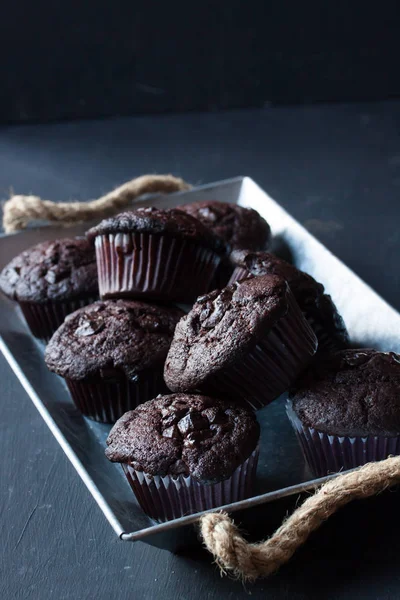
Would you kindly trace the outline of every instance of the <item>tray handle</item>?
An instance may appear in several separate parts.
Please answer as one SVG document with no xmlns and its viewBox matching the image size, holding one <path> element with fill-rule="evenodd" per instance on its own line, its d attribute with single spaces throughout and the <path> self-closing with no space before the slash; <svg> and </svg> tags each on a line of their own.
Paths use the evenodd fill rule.
<svg viewBox="0 0 400 600">
<path fill-rule="evenodd" d="M 256 543 L 250 543 L 245 540 L 226 512 L 213 512 L 203 515 L 200 520 L 200 532 L 206 547 L 213 555 L 222 573 L 229 572 L 238 578 L 250 581 L 269 576 L 276 571 L 290 559 L 298 548 L 305 543 L 311 533 L 340 508 L 353 500 L 370 497 L 395 484 L 400 482 L 400 455 L 375 463 L 370 463 L 328 481 L 289 516 L 275 533 L 267 540 Z"/>
<path fill-rule="evenodd" d="M 42 221 L 55 222 L 66 226 L 96 218 L 100 219 L 111 215 L 127 206 L 133 201 L 144 194 L 167 193 L 188 190 L 191 186 L 182 179 L 169 175 L 144 175 L 129 181 L 98 199 L 87 202 L 56 202 L 44 200 L 37 196 L 13 195 L 3 206 L 3 227 L 6 233 L 11 233 L 26 228 L 31 221 Z"/>
</svg>

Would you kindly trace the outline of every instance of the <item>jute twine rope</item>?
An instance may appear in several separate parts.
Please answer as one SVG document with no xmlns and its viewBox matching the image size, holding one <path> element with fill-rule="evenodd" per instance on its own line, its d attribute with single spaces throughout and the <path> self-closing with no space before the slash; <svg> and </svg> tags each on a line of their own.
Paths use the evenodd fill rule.
<svg viewBox="0 0 400 600">
<path fill-rule="evenodd" d="M 248 543 L 242 536 L 236 526 L 226 513 L 208 513 L 200 519 L 200 531 L 207 549 L 212 553 L 223 574 L 229 572 L 235 576 L 244 580 L 253 581 L 261 577 L 267 577 L 276 571 L 290 559 L 298 548 L 305 543 L 312 532 L 319 528 L 321 524 L 340 508 L 353 500 L 365 498 L 375 495 L 400 481 L 400 457 L 390 457 L 383 461 L 369 464 L 349 473 L 341 475 L 327 482 L 288 517 L 278 530 L 267 540 L 257 543 Z"/>
<path fill-rule="evenodd" d="M 126 207 L 136 198 L 144 194 L 155 193 L 170 193 L 189 189 L 190 185 L 181 179 L 170 175 L 144 175 L 128 182 L 98 199 L 87 202 L 64 202 L 56 203 L 48 200 L 44 200 L 36 196 L 14 195 L 3 206 L 3 227 L 6 233 L 14 232 L 26 228 L 29 223 L 36 220 L 55 222 L 64 225 L 68 225 L 96 218 L 100 219 L 109 216 Z"/>
</svg>

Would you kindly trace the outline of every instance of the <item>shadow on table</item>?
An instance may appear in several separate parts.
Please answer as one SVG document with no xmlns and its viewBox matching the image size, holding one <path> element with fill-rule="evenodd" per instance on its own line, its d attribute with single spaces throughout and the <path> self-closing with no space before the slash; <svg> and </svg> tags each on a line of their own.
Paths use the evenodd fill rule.
<svg viewBox="0 0 400 600">
<path fill-rule="evenodd" d="M 343 508 L 312 534 L 304 546 L 299 549 L 288 563 L 266 581 L 261 580 L 255 584 L 246 584 L 249 591 L 262 587 L 271 592 L 284 584 L 287 589 L 287 598 L 291 597 L 293 587 L 293 597 L 316 598 L 342 598 L 361 597 L 356 595 L 361 586 L 367 590 L 363 598 L 386 598 L 392 582 L 397 587 L 399 578 L 398 567 L 400 552 L 400 513 L 399 509 L 400 489 L 392 489 L 370 499 L 356 501 Z M 255 542 L 264 539 L 273 534 L 285 518 L 296 506 L 291 498 L 268 505 L 268 510 L 253 510 L 250 519 L 242 523 L 238 515 L 234 516 L 235 522 L 246 532 L 245 536 L 248 541 Z M 205 549 L 197 548 L 180 555 L 183 561 L 199 565 L 212 562 L 211 556 Z M 310 582 L 314 595 L 310 596 Z M 304 501 L 305 496 L 296 501 Z"/>
</svg>

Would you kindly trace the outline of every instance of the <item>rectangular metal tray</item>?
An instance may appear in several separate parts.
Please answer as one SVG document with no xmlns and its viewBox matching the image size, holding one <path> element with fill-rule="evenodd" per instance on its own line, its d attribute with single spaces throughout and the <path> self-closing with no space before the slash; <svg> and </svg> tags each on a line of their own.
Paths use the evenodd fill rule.
<svg viewBox="0 0 400 600">
<path fill-rule="evenodd" d="M 119 465 L 111 464 L 104 456 L 105 441 L 110 427 L 83 418 L 74 407 L 63 380 L 48 371 L 43 360 L 44 346 L 31 336 L 16 305 L 4 297 L 0 297 L 0 348 L 13 370 L 115 531 L 122 540 L 131 541 L 142 540 L 175 550 L 190 537 L 200 514 L 187 516 L 162 524 L 154 522 L 144 514 L 136 502 Z M 139 205 L 155 204 L 162 207 L 171 207 L 186 202 L 208 199 L 231 202 L 254 208 L 269 221 L 274 235 L 274 251 L 321 281 L 332 296 L 345 320 L 354 346 L 375 347 L 379 349 L 400 352 L 400 315 L 323 246 L 249 178 L 243 177 L 199 187 L 188 192 L 148 199 L 135 203 Z M 257 496 L 224 507 L 230 512 L 240 511 L 241 518 L 272 501 L 312 489 L 326 479 L 314 480 L 307 468 L 284 410 L 283 396 L 258 413 L 261 429 L 261 452 L 258 471 Z M 90 225 L 86 224 L 67 229 L 48 227 L 33 229 L 10 236 L 0 236 L 0 268 L 15 255 L 35 243 L 68 235 L 82 234 Z"/>
</svg>

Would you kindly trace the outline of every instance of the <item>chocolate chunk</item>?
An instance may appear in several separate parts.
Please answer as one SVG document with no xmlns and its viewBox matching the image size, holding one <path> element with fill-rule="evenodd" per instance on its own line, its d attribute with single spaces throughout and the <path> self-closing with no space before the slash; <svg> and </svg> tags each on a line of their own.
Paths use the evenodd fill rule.
<svg viewBox="0 0 400 600">
<path fill-rule="evenodd" d="M 193 429 L 193 425 L 190 414 L 188 414 L 180 420 L 178 424 L 179 432 L 183 435 L 187 434 L 189 431 Z"/>
<path fill-rule="evenodd" d="M 103 330 L 105 326 L 104 320 L 100 318 L 94 319 L 88 320 L 82 319 L 78 328 L 74 332 L 76 336 L 84 337 L 93 335 Z"/>
<path fill-rule="evenodd" d="M 167 427 L 172 425 L 176 425 L 179 421 L 180 419 L 180 415 L 172 413 L 173 414 L 169 413 L 168 414 L 167 416 L 163 418 L 163 426 Z"/>
<path fill-rule="evenodd" d="M 223 296 L 221 291 L 221 295 L 215 299 L 211 306 L 209 306 L 201 312 L 200 317 L 200 321 L 203 328 L 208 329 L 214 328 L 222 319 L 226 312 L 226 307 Z"/>
<path fill-rule="evenodd" d="M 20 277 L 20 273 L 21 269 L 20 267 L 17 267 L 13 268 L 6 268 L 2 275 L 3 276 L 8 279 L 8 283 L 11 287 L 12 286 L 17 283 Z"/>
<path fill-rule="evenodd" d="M 207 429 L 202 429 L 204 430 L 194 431 L 190 432 L 185 438 L 184 443 L 186 445 L 192 446 L 196 445 L 200 443 L 206 439 L 210 439 L 213 435 L 213 431 L 211 431 Z"/>
<path fill-rule="evenodd" d="M 209 407 L 202 411 L 202 415 L 204 415 L 208 420 L 210 424 L 221 424 L 227 421 L 228 417 L 224 412 L 220 410 L 216 407 Z"/>
<path fill-rule="evenodd" d="M 50 284 L 52 284 L 56 283 L 57 279 L 57 274 L 55 270 L 49 270 L 45 276 L 46 281 Z"/>
<path fill-rule="evenodd" d="M 45 276 L 46 281 L 50 284 L 52 285 L 70 277 L 71 277 L 71 269 L 67 268 L 61 269 L 56 267 L 52 267 L 52 268 L 48 270 L 46 275 Z"/>
<path fill-rule="evenodd" d="M 199 413 L 195 411 L 191 411 L 183 418 L 179 421 L 178 426 L 180 432 L 184 435 L 190 431 L 199 430 L 204 428 L 208 426 L 208 420 Z"/>
<path fill-rule="evenodd" d="M 224 422 L 226 423 L 217 423 L 219 424 L 214 423 L 210 425 L 210 430 L 212 431 L 227 432 L 231 431 L 233 427 L 231 422 L 229 421 Z"/>
<path fill-rule="evenodd" d="M 168 438 L 172 438 L 176 439 L 180 438 L 180 432 L 177 426 L 173 425 L 163 430 L 162 435 L 163 437 Z"/>
</svg>

